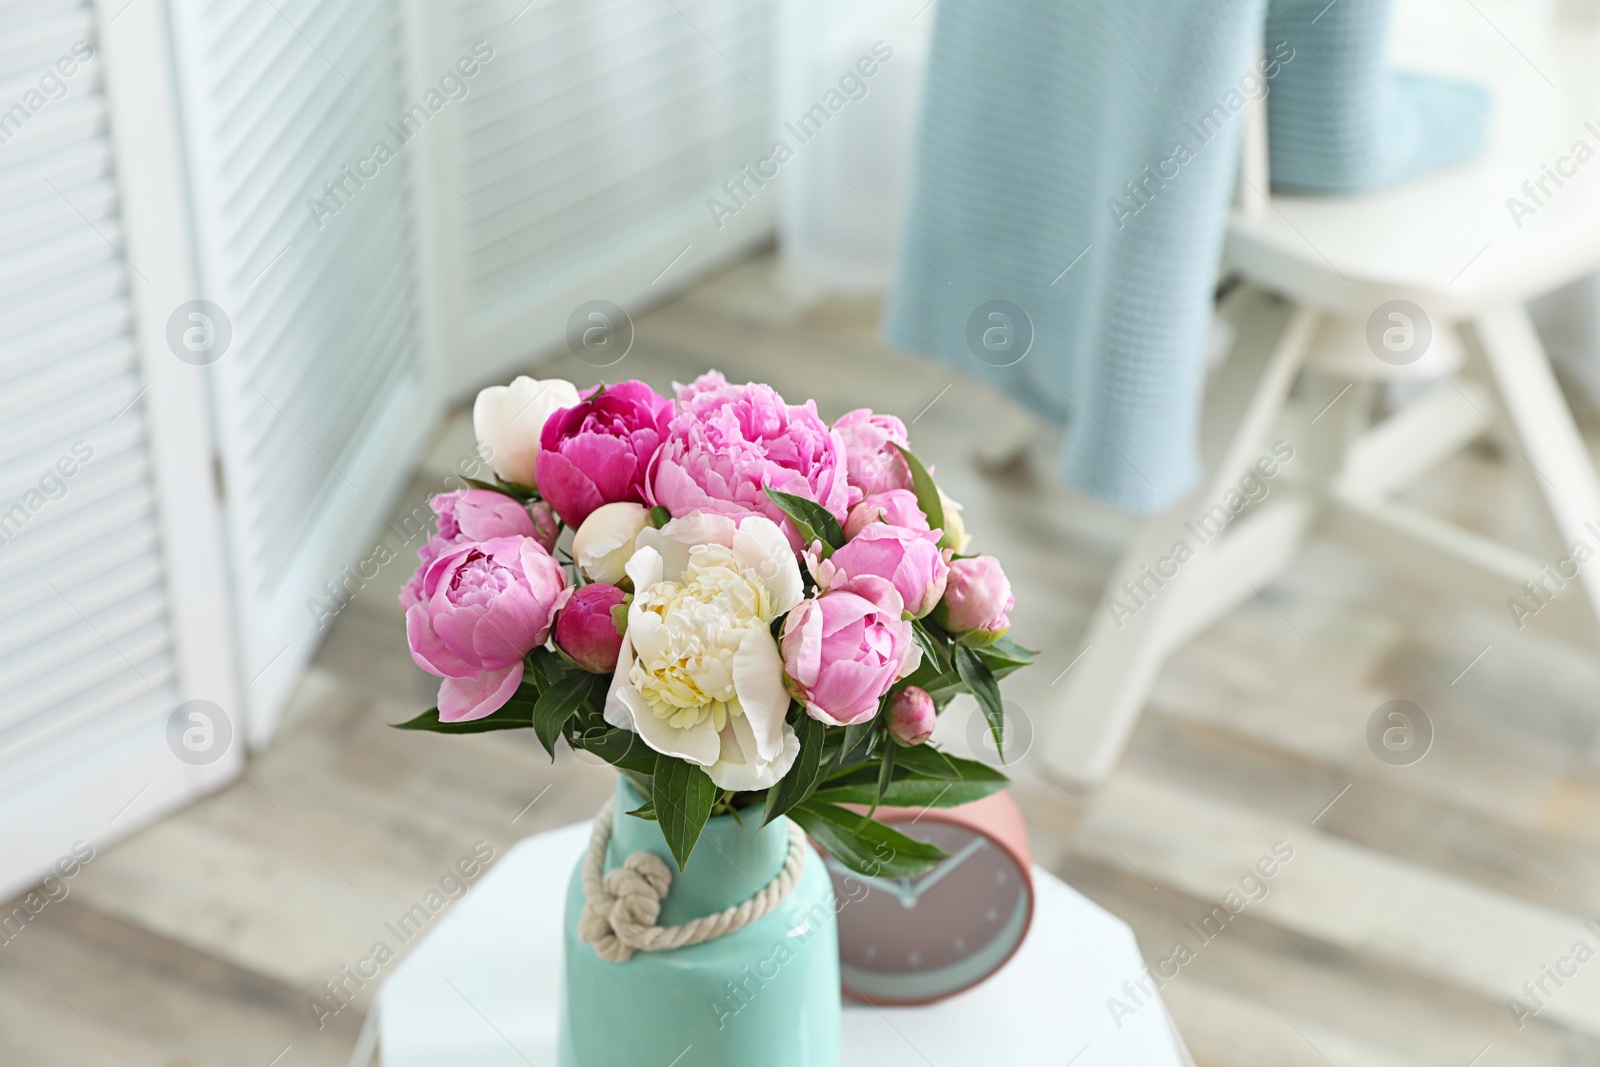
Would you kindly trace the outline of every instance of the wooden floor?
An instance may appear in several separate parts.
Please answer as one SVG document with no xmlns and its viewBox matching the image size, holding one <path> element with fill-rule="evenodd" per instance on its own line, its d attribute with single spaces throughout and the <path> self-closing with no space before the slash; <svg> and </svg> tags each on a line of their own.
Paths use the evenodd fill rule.
<svg viewBox="0 0 1600 1067">
<path fill-rule="evenodd" d="M 1172 658 L 1114 779 L 1092 797 L 1061 792 L 1025 756 L 1015 773 L 1037 860 L 1132 925 L 1152 965 L 1185 939 L 1196 953 L 1162 991 L 1199 1064 L 1215 1067 L 1495 1066 L 1600 1065 L 1600 962 L 1591 962 L 1519 1030 L 1505 1003 L 1580 940 L 1600 946 L 1583 921 L 1600 919 L 1600 656 L 1514 627 L 1504 606 L 1444 602 L 1339 545 L 1316 541 L 1286 578 Z M 402 555 L 341 614 L 299 689 L 282 733 L 239 782 L 102 854 L 0 954 L 0 1063 L 8 1067 L 305 1067 L 346 1063 L 369 995 L 319 1024 L 307 1001 L 481 841 L 501 853 L 522 836 L 589 816 L 609 791 L 610 772 L 569 756 L 553 766 L 529 736 L 441 738 L 388 729 L 433 701 L 433 682 L 408 660 L 395 595 L 413 557 L 394 524 L 378 532 Z M 984 549 L 1003 558 L 1018 590 L 1014 636 L 1042 650 L 1040 666 L 1006 684 L 1018 719 L 1042 727 L 1130 520 L 1022 474 L 986 477 L 972 460 L 976 445 L 1019 424 L 1016 409 L 952 373 L 887 352 L 877 340 L 875 302 L 819 297 L 762 258 L 742 265 L 640 319 L 634 351 L 608 376 L 638 376 L 661 388 L 716 365 L 732 378 L 768 380 L 792 399 L 814 395 L 827 418 L 862 404 L 901 415 Z M 1447 463 L 1416 499 L 1552 560 L 1558 556 L 1514 452 L 1485 446 Z M 1363 740 L 1369 714 L 1395 696 L 1423 705 L 1437 728 L 1433 751 L 1410 768 L 1379 763 Z M 1203 945 L 1183 925 L 1205 915 L 1278 840 L 1295 850 L 1262 897 Z M 396 517 L 419 505 L 472 442 L 460 417 L 446 427 Z M 937 737 L 965 747 L 970 708 L 952 707 Z M 547 371 L 591 383 L 598 372 L 565 357 Z"/>
</svg>

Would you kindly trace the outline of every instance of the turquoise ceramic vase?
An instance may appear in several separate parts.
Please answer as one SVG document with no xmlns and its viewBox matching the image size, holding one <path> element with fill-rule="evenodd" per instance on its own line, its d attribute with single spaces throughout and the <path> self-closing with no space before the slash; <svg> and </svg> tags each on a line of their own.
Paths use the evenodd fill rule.
<svg viewBox="0 0 1600 1067">
<path fill-rule="evenodd" d="M 840 986 L 835 900 L 827 870 L 810 845 L 800 883 L 775 910 L 741 930 L 701 944 L 663 952 L 638 952 L 622 964 L 601 959 L 577 933 L 584 902 L 580 862 L 570 878 L 565 909 L 565 956 L 559 1040 L 559 1067 L 616 1067 L 620 1065 L 677 1063 L 682 1067 L 838 1067 L 840 1059 Z M 657 823 L 626 815 L 644 800 L 619 774 L 613 832 L 605 863 L 608 871 L 640 849 L 658 854 L 675 872 L 658 921 L 663 927 L 680 924 L 742 902 L 770 882 L 782 867 L 789 845 L 785 818 L 759 828 L 759 808 L 743 818 L 743 827 L 729 815 L 709 820 L 683 872 L 679 874 Z"/>
</svg>

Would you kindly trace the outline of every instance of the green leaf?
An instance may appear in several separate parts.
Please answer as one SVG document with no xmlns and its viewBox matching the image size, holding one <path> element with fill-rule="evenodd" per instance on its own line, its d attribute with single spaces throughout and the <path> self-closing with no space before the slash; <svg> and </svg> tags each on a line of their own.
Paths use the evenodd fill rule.
<svg viewBox="0 0 1600 1067">
<path fill-rule="evenodd" d="M 532 726 L 531 704 L 523 703 L 520 708 L 514 708 L 512 703 L 487 717 L 463 722 L 446 723 L 439 720 L 437 707 L 431 708 L 411 720 L 390 725 L 396 729 L 433 732 L 445 734 L 469 734 L 508 729 L 528 728 Z"/>
<path fill-rule="evenodd" d="M 830 555 L 832 550 L 843 546 L 845 540 L 843 532 L 836 518 L 818 503 L 796 495 L 765 487 L 765 493 L 788 516 L 807 547 L 815 541 L 822 541 L 824 557 Z"/>
<path fill-rule="evenodd" d="M 651 798 L 660 827 L 680 871 L 684 869 L 709 816 L 711 808 L 719 792 L 701 767 L 665 754 L 658 754 L 655 765 Z"/>
<path fill-rule="evenodd" d="M 881 806 L 896 808 L 948 808 L 970 803 L 1005 789 L 1011 783 L 1003 777 L 995 781 L 969 782 L 949 782 L 920 778 L 892 782 L 881 793 Z M 836 787 L 830 786 L 816 790 L 811 799 L 819 802 L 839 804 L 870 805 L 877 790 L 876 785 L 859 784 Z"/>
<path fill-rule="evenodd" d="M 978 650 L 981 657 L 993 667 L 1000 662 L 1024 665 L 1031 663 L 1037 655 L 1036 651 L 1027 649 L 1008 637 L 1003 636 Z"/>
<path fill-rule="evenodd" d="M 948 672 L 951 668 L 948 649 L 948 638 L 942 639 L 924 624 L 924 620 L 915 620 L 913 624 L 913 636 L 924 654 L 925 662 L 930 662 L 938 672 Z"/>
<path fill-rule="evenodd" d="M 655 822 L 657 818 L 653 802 L 647 801 L 639 807 L 626 813 L 631 816 Z"/>
<path fill-rule="evenodd" d="M 927 743 L 901 751 L 898 764 L 906 773 L 944 780 L 958 780 L 972 772 L 968 768 L 988 768 L 986 764 L 950 756 Z"/>
<path fill-rule="evenodd" d="M 878 770 L 878 774 L 873 797 L 866 815 L 869 820 L 872 815 L 884 801 L 883 797 L 891 785 L 895 766 L 895 756 L 898 745 L 891 740 L 884 745 Z"/>
<path fill-rule="evenodd" d="M 800 745 L 799 753 L 787 774 L 767 792 L 762 825 L 766 825 L 804 800 L 813 792 L 821 775 L 822 767 L 821 759 L 826 735 L 825 724 L 802 712 L 795 726 Z"/>
<path fill-rule="evenodd" d="M 1010 782 L 1003 772 L 980 762 L 940 756 L 945 766 L 938 775 L 925 773 L 931 765 L 920 758 L 923 753 L 938 752 L 923 746 L 897 748 L 893 782 L 881 790 L 881 804 L 892 807 L 953 807 L 980 799 L 1005 788 Z M 880 795 L 880 780 L 874 780 L 866 767 L 857 772 L 826 783 L 813 794 L 812 800 L 830 803 L 867 805 Z"/>
<path fill-rule="evenodd" d="M 654 774 L 656 755 L 634 732 L 601 725 L 568 730 L 567 738 L 571 747 L 592 753 L 620 770 L 628 770 L 647 775 Z"/>
<path fill-rule="evenodd" d="M 913 486 L 919 509 L 923 511 L 931 529 L 943 530 L 945 521 L 943 504 L 936 484 L 926 468 L 916 456 L 906 447 L 895 445 L 907 464 L 913 479 Z"/>
<path fill-rule="evenodd" d="M 924 873 L 948 855 L 932 843 L 917 840 L 874 820 L 863 822 L 859 814 L 834 804 L 820 802 L 814 798 L 792 809 L 790 815 L 822 848 L 852 871 L 871 877 L 909 877 Z"/>
<path fill-rule="evenodd" d="M 977 652 L 964 645 L 956 645 L 954 658 L 957 672 L 976 698 L 988 722 L 995 740 L 997 754 L 1001 754 L 1004 735 L 1004 711 L 999 689 L 993 673 Z"/>
<path fill-rule="evenodd" d="M 850 725 L 845 728 L 842 752 L 844 758 L 847 762 L 853 758 L 858 762 L 865 760 L 870 750 L 870 741 L 876 723 L 873 719 L 863 722 Z"/>
<path fill-rule="evenodd" d="M 659 529 L 663 527 L 670 521 L 671 517 L 668 509 L 660 505 L 656 505 L 649 509 L 648 514 L 649 521 L 654 528 Z"/>
<path fill-rule="evenodd" d="M 539 647 L 530 652 L 527 661 L 533 683 L 538 693 L 542 693 L 574 670 L 561 655 L 549 648 Z"/>
<path fill-rule="evenodd" d="M 579 672 L 565 676 L 543 691 L 533 709 L 533 727 L 540 742 L 554 761 L 554 745 L 567 722 L 587 699 L 597 677 Z"/>
</svg>

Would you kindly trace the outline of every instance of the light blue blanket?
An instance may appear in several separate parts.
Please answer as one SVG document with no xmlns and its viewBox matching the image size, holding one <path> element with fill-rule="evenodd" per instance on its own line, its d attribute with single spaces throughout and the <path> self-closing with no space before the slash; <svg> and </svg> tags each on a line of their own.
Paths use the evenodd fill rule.
<svg viewBox="0 0 1600 1067">
<path fill-rule="evenodd" d="M 1067 431 L 1061 471 L 1069 485 L 1134 512 L 1156 510 L 1173 502 L 1199 475 L 1195 445 L 1213 290 L 1236 168 L 1245 100 L 1268 90 L 1274 184 L 1336 192 L 1390 183 L 1469 155 L 1481 140 L 1485 99 L 1475 89 L 1389 72 L 1385 50 L 1391 0 L 1273 0 L 1270 18 L 1259 0 L 939 0 L 899 269 L 885 324 L 888 340 L 988 381 Z"/>
<path fill-rule="evenodd" d="M 1268 11 L 1267 40 L 1286 41 L 1298 57 L 1273 84 L 1268 104 L 1273 186 L 1292 191 L 1335 193 L 1384 187 L 1472 156 L 1482 143 L 1489 109 L 1488 95 L 1477 86 L 1391 70 L 1387 61 L 1393 0 L 1272 0 Z"/>
<path fill-rule="evenodd" d="M 1012 394 L 1047 420 L 1067 425 L 1063 473 L 1069 484 L 1131 511 L 1153 511 L 1170 503 L 1198 477 L 1195 439 L 1215 276 L 1237 162 L 1245 96 L 1263 92 L 1266 74 L 1257 62 L 1265 0 L 940 0 L 899 271 L 886 320 L 891 343 L 939 358 Z M 1269 57 L 1267 71 L 1276 74 L 1284 59 Z"/>
</svg>

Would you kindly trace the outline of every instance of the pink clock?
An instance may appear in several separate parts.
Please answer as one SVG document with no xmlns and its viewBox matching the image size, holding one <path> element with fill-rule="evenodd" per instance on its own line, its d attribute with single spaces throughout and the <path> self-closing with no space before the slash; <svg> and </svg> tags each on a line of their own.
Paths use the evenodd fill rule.
<svg viewBox="0 0 1600 1067">
<path fill-rule="evenodd" d="M 920 1004 L 946 997 L 976 985 L 1001 968 L 1021 945 L 1031 922 L 1034 899 L 1027 836 L 1021 813 L 1008 795 L 999 793 L 966 805 L 949 809 L 879 808 L 874 817 L 912 837 L 936 844 L 949 855 L 936 868 L 914 878 L 875 878 L 856 874 L 825 856 L 841 906 L 838 921 L 843 992 L 852 998 L 880 1005 Z"/>
</svg>

